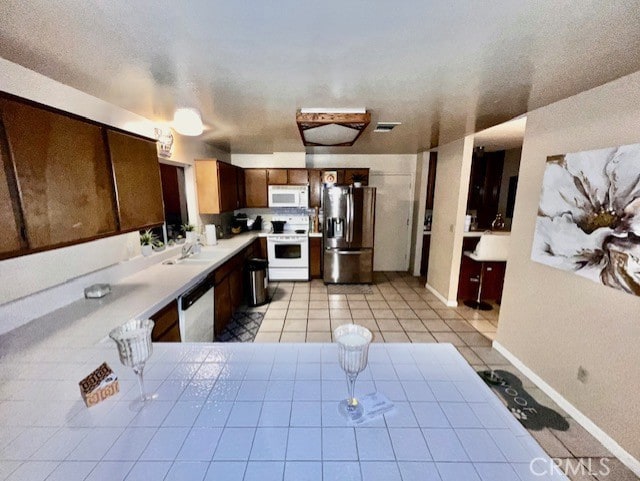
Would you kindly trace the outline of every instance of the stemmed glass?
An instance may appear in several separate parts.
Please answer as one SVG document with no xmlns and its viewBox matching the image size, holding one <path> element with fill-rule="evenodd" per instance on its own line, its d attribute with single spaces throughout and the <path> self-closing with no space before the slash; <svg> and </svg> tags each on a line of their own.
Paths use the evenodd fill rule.
<svg viewBox="0 0 640 481">
<path fill-rule="evenodd" d="M 136 320 L 129 321 L 122 325 L 114 329 L 109 333 L 109 337 L 115 341 L 117 346 L 121 363 L 125 366 L 131 367 L 137 376 L 140 392 L 140 398 L 134 401 L 133 407 L 137 408 L 141 407 L 146 402 L 155 398 L 156 394 L 146 394 L 144 387 L 143 372 L 146 361 L 150 358 L 152 351 L 151 333 L 154 326 L 154 321 L 149 319 L 141 320 Z"/>
<path fill-rule="evenodd" d="M 368 351 L 372 338 L 372 334 L 369 330 L 362 326 L 354 324 L 346 324 L 336 328 L 333 332 L 334 341 L 338 344 L 339 360 L 341 368 L 345 371 L 347 380 L 349 397 L 340 402 L 338 408 L 340 413 L 350 421 L 355 421 L 359 419 L 363 416 L 364 412 L 363 408 L 354 395 L 355 384 L 358 374 L 366 368 L 368 359 Z"/>
</svg>

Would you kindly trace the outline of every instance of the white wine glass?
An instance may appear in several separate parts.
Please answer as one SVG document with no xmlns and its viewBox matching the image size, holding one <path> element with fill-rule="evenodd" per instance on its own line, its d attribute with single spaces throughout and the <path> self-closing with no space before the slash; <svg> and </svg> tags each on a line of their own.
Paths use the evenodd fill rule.
<svg viewBox="0 0 640 481">
<path fill-rule="evenodd" d="M 366 328 L 362 326 L 354 324 L 346 324 L 336 328 L 333 332 L 333 337 L 338 346 L 339 361 L 341 368 L 345 371 L 348 385 L 348 398 L 341 401 L 338 407 L 340 413 L 346 418 L 351 421 L 355 421 L 361 418 L 364 413 L 362 406 L 355 397 L 355 383 L 358 375 L 366 368 L 368 360 L 368 351 L 372 338 L 372 333 Z"/>
<path fill-rule="evenodd" d="M 144 387 L 144 382 L 143 373 L 146 361 L 150 358 L 153 349 L 152 346 L 151 335 L 154 325 L 154 321 L 149 319 L 141 320 L 135 319 L 128 322 L 114 329 L 109 333 L 109 337 L 114 340 L 117 346 L 121 363 L 125 366 L 131 367 L 137 376 L 140 393 L 140 398 L 134 401 L 133 407 L 138 408 L 142 407 L 145 403 L 155 398 L 156 394 L 147 394 Z"/>
</svg>

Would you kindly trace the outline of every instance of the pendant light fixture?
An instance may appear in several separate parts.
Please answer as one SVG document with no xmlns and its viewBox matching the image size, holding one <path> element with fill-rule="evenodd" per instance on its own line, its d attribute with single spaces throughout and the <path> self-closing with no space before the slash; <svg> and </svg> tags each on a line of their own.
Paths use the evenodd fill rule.
<svg viewBox="0 0 640 481">
<path fill-rule="evenodd" d="M 352 146 L 370 122 L 371 114 L 363 108 L 349 109 L 319 108 L 304 108 L 297 111 L 296 116 L 296 121 L 304 146 Z"/>
<path fill-rule="evenodd" d="M 201 116 L 198 110 L 191 108 L 180 108 L 175 110 L 172 126 L 173 129 L 180 134 L 186 136 L 200 136 L 203 132 L 203 126 Z"/>
</svg>

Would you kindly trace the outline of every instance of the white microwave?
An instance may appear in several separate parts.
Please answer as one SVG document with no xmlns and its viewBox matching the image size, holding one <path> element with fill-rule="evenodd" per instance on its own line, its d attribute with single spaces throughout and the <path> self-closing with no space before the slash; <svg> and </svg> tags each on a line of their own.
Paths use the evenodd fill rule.
<svg viewBox="0 0 640 481">
<path fill-rule="evenodd" d="M 279 207 L 289 207 L 308 208 L 309 204 L 309 192 L 308 185 L 270 185 L 268 188 L 268 204 L 270 208 Z"/>
</svg>

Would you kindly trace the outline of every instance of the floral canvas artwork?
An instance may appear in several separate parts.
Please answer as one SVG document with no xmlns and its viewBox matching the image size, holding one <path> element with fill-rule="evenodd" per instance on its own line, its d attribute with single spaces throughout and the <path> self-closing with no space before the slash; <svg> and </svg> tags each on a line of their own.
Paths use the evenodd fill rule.
<svg viewBox="0 0 640 481">
<path fill-rule="evenodd" d="M 570 271 L 599 283 L 640 296 L 640 143 L 618 147 L 572 153 L 547 158 L 532 250 L 532 260 L 564 270 Z"/>
</svg>

